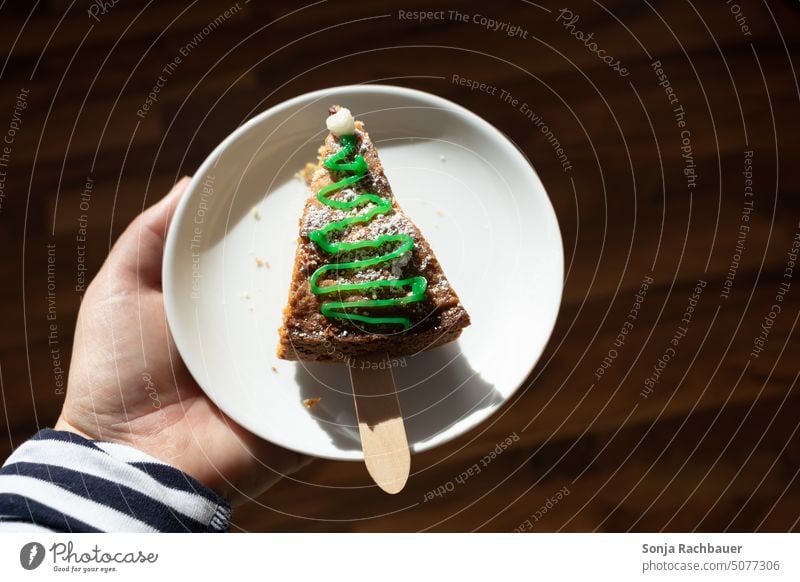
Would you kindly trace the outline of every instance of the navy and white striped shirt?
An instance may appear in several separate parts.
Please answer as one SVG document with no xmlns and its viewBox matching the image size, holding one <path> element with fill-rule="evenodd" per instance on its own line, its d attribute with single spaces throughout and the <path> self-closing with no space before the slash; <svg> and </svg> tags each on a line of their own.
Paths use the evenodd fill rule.
<svg viewBox="0 0 800 582">
<path fill-rule="evenodd" d="M 114 443 L 88 440 L 74 433 L 44 429 L 16 449 L 0 469 L 0 532 L 40 531 L 48 532 L 220 532 L 229 530 L 230 506 L 224 499 L 196 480 L 178 469 L 132 447 Z"/>
</svg>

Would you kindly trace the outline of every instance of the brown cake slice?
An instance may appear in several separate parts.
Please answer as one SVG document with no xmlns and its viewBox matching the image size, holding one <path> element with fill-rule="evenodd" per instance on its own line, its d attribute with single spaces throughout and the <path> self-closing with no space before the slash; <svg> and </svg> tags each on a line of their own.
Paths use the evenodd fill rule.
<svg viewBox="0 0 800 582">
<path fill-rule="evenodd" d="M 393 357 L 417 353 L 455 340 L 470 320 L 425 238 L 396 202 L 374 145 L 361 122 L 353 120 L 348 110 L 337 107 L 331 108 L 327 122 L 330 130 L 320 149 L 316 167 L 310 164 L 303 174 L 311 192 L 300 220 L 298 242 L 288 301 L 279 335 L 278 357 L 289 360 L 342 362 L 354 357 L 387 353 Z M 332 223 L 367 214 L 377 207 L 387 210 L 364 221 L 354 221 L 327 234 L 325 238 L 330 245 L 338 245 L 336 252 L 326 251 L 312 233 L 319 231 Z M 401 238 L 412 248 L 395 257 L 367 267 L 343 268 L 399 253 L 401 242 L 387 242 L 376 248 L 362 248 L 364 241 L 377 241 L 382 236 Z M 362 201 L 361 207 L 335 208 L 316 197 L 322 188 L 349 177 L 356 181 L 325 196 L 330 201 L 338 201 L 345 205 Z M 360 166 L 363 177 L 358 179 L 359 171 L 328 169 L 324 162 L 337 154 L 344 156 L 340 162 L 353 164 L 360 155 L 367 164 Z M 315 271 L 331 264 L 316 280 L 317 293 L 311 285 Z M 359 196 L 373 194 L 386 202 L 363 201 Z M 414 281 L 399 287 L 385 281 Z M 347 148 L 349 142 L 352 155 L 345 156 Z"/>
</svg>

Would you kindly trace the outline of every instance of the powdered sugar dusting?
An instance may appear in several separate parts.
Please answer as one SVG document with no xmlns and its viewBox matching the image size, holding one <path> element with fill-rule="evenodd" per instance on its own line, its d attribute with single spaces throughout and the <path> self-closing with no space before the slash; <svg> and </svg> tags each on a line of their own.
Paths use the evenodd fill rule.
<svg viewBox="0 0 800 582">
<path fill-rule="evenodd" d="M 406 234 L 416 239 L 416 230 L 410 220 L 403 214 L 394 211 L 389 214 L 376 216 L 372 221 L 363 228 L 364 235 L 363 239 L 375 239 L 382 235 L 395 234 Z"/>
<path fill-rule="evenodd" d="M 320 229 L 331 222 L 343 219 L 347 216 L 343 211 L 320 205 L 309 207 L 304 218 L 300 231 L 301 236 L 308 236 L 309 232 Z"/>
</svg>

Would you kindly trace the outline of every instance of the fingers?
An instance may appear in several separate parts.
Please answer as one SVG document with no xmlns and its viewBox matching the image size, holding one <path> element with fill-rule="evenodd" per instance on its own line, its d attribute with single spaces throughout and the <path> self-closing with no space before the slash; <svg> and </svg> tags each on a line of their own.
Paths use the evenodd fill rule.
<svg viewBox="0 0 800 582">
<path fill-rule="evenodd" d="M 185 176 L 180 179 L 162 199 L 155 204 L 144 211 L 139 217 L 142 221 L 145 227 L 150 229 L 159 234 L 165 236 L 174 211 L 182 196 L 191 181 L 191 177 Z"/>
<path fill-rule="evenodd" d="M 113 247 L 104 267 L 110 269 L 112 277 L 125 286 L 135 280 L 138 287 L 159 287 L 161 282 L 161 272 L 166 234 L 176 207 L 190 182 L 191 177 L 184 177 L 172 187 L 165 197 L 139 215 L 126 229 Z"/>
</svg>

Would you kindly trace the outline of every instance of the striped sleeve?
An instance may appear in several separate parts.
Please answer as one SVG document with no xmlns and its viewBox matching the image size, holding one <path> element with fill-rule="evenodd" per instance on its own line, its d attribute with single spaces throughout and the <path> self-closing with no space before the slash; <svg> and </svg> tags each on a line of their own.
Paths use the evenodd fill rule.
<svg viewBox="0 0 800 582">
<path fill-rule="evenodd" d="M 119 444 L 88 440 L 73 433 L 44 429 L 15 450 L 0 470 L 0 531 L 111 532 L 220 532 L 229 530 L 230 506 L 224 499 L 187 474 L 132 447 Z"/>
</svg>

